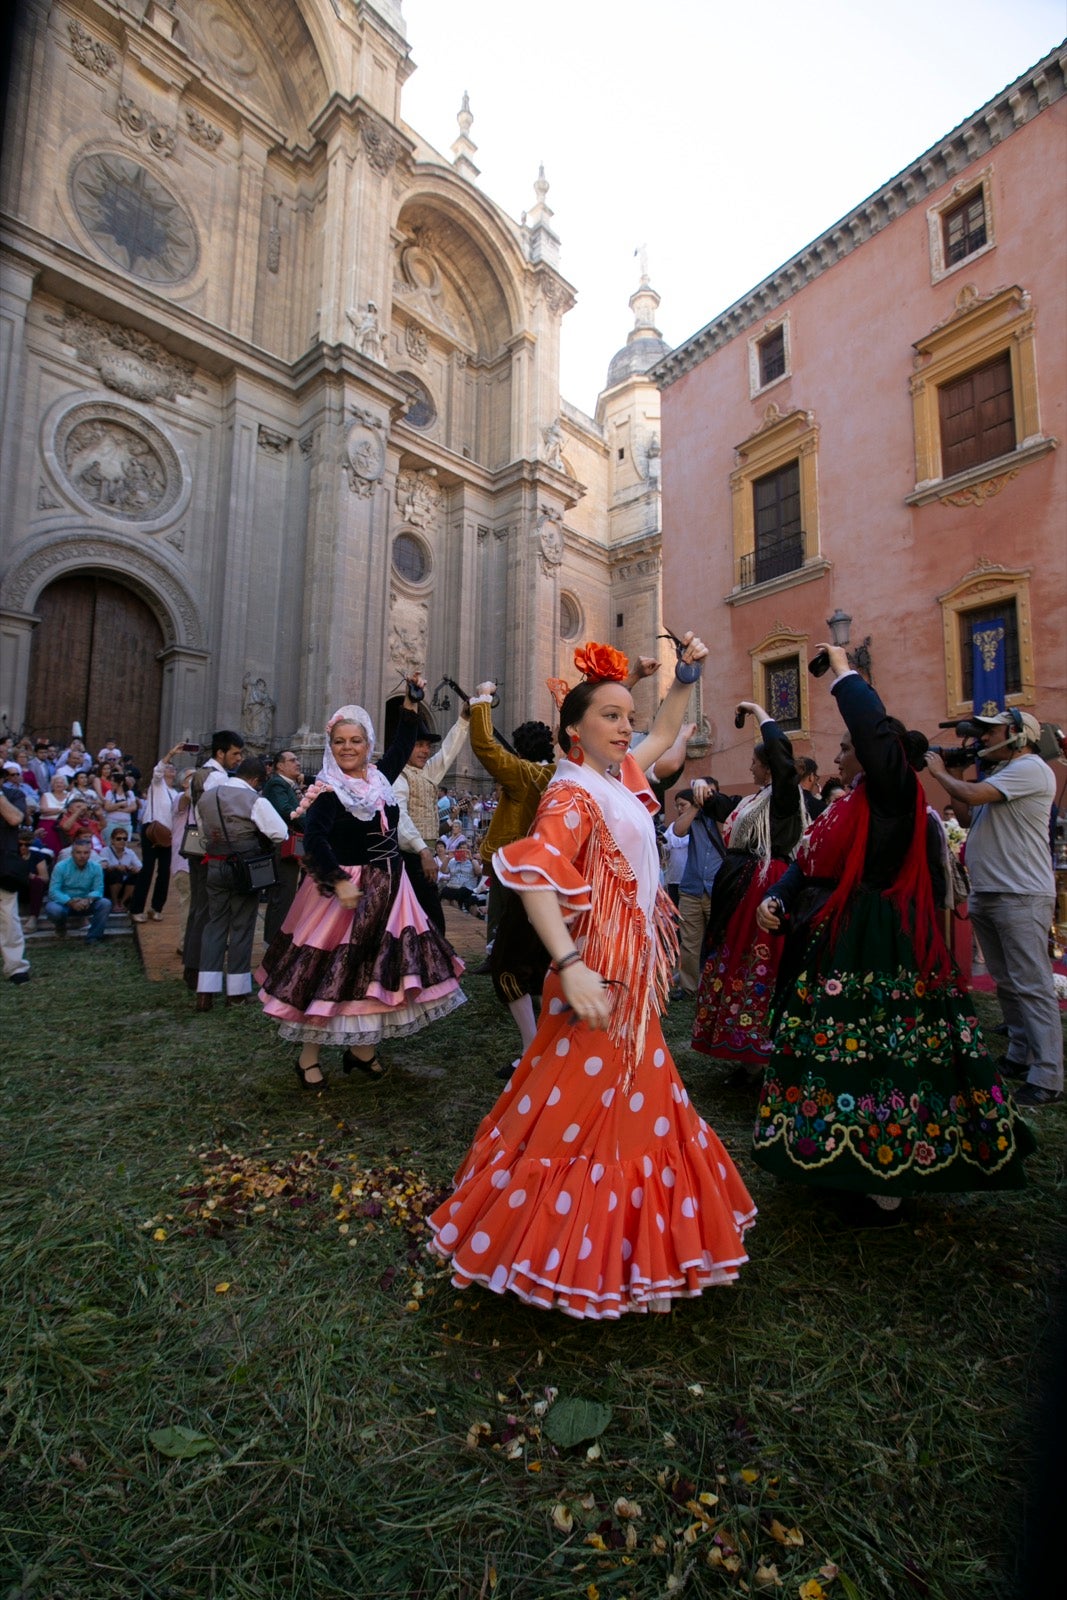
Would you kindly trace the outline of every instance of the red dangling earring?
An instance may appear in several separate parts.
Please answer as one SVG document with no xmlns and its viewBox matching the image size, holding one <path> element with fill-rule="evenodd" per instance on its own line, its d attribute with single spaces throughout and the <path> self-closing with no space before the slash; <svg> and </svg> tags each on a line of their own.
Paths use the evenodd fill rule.
<svg viewBox="0 0 1067 1600">
<path fill-rule="evenodd" d="M 573 764 L 580 765 L 584 764 L 584 751 L 578 738 L 575 734 L 571 739 L 570 747 L 568 751 L 568 757 Z"/>
</svg>

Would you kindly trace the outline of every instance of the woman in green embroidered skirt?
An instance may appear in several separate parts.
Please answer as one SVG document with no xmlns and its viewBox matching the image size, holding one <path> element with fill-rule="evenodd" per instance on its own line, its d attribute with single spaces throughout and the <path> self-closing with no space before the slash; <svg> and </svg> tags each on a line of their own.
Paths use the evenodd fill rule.
<svg viewBox="0 0 1067 1600">
<path fill-rule="evenodd" d="M 937 1191 L 1023 1187 L 1023 1159 L 1035 1145 L 984 1047 L 973 1005 L 944 944 L 934 883 L 940 857 L 912 760 L 922 761 L 899 723 L 889 717 L 874 689 L 849 668 L 844 652 L 829 646 L 836 698 L 847 727 L 838 763 L 850 791 L 818 819 L 788 871 L 758 910 L 761 927 L 780 930 L 784 915 L 793 921 L 776 1003 L 777 1021 L 754 1130 L 756 1163 L 782 1178 L 866 1194 L 884 1211 L 896 1208 L 902 1196 Z"/>
</svg>

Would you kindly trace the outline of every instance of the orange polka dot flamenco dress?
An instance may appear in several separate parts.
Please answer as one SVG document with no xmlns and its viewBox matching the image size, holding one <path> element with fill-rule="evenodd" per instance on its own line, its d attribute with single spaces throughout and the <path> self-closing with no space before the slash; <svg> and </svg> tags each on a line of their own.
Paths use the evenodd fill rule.
<svg viewBox="0 0 1067 1600">
<path fill-rule="evenodd" d="M 496 1105 L 482 1123 L 456 1176 L 454 1194 L 430 1217 L 434 1250 L 451 1259 L 457 1288 L 475 1283 L 578 1318 L 614 1319 L 627 1312 L 669 1311 L 673 1301 L 734 1280 L 747 1257 L 742 1237 L 756 1215 L 753 1201 L 717 1135 L 693 1108 L 666 1046 L 661 1027 L 676 942 L 674 911 L 659 885 L 652 814 L 659 807 L 637 762 L 628 754 L 618 780 L 562 760 L 544 796 L 529 837 L 495 853 L 494 866 L 504 884 L 518 892 L 554 889 L 585 963 L 612 985 L 613 1015 L 607 1030 L 575 1022 L 555 973 L 548 974 L 538 1032 Z"/>
</svg>

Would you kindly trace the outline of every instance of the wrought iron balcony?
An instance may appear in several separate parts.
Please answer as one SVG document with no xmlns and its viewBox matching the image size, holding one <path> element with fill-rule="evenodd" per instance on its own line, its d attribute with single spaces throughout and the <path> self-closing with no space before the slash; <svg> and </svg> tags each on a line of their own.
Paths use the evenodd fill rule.
<svg viewBox="0 0 1067 1600">
<path fill-rule="evenodd" d="M 783 576 L 802 567 L 805 559 L 804 547 L 806 538 L 802 530 L 784 536 L 772 542 L 768 541 L 740 558 L 739 586 L 743 589 Z"/>
</svg>

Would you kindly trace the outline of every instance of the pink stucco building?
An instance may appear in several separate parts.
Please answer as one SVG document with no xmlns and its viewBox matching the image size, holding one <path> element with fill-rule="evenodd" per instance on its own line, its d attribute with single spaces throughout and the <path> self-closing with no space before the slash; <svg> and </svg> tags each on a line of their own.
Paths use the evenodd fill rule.
<svg viewBox="0 0 1067 1600">
<path fill-rule="evenodd" d="M 828 776 L 842 726 L 826 687 L 804 670 L 834 611 L 851 615 L 851 643 L 892 713 L 932 734 L 940 721 L 969 713 L 976 688 L 1056 722 L 1067 714 L 1067 249 L 1067 48 L 1061 46 L 662 361 L 654 372 L 662 391 L 664 618 L 670 627 L 697 626 L 712 645 L 712 666 L 701 689 L 708 744 L 690 770 L 713 771 L 725 787 L 747 787 L 751 729 L 735 732 L 732 712 L 738 698 L 760 699 L 792 729 L 797 754 L 814 754 Z"/>
</svg>

